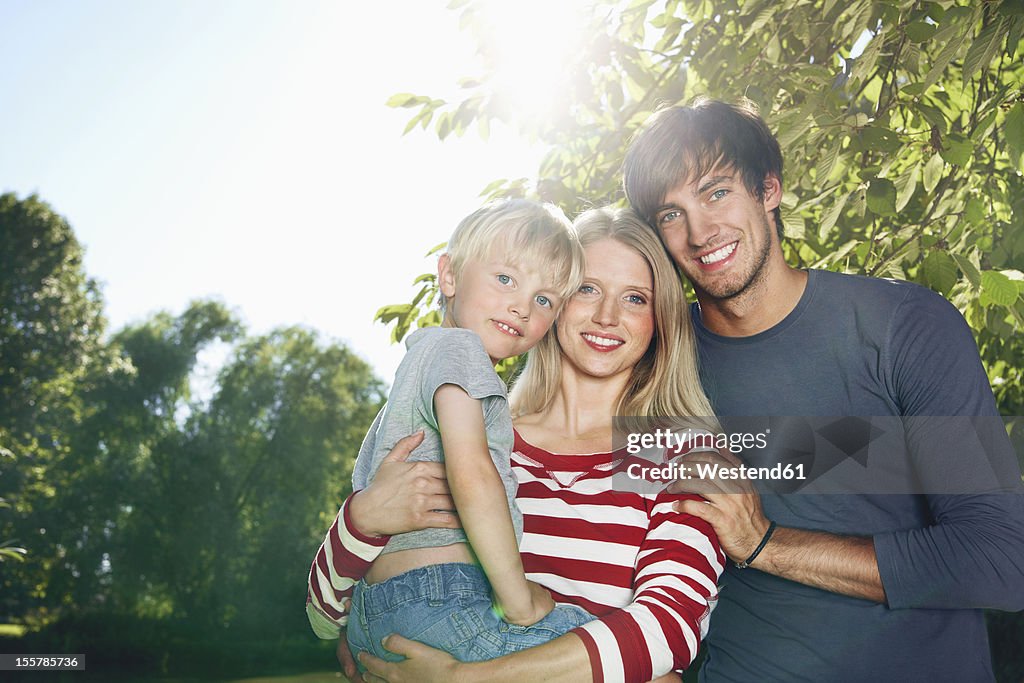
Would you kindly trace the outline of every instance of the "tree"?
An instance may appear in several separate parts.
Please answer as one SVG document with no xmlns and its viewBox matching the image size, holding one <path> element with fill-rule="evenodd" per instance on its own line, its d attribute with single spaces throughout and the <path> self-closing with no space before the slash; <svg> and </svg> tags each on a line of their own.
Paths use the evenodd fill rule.
<svg viewBox="0 0 1024 683">
<path fill-rule="evenodd" d="M 699 94 L 734 102 L 744 96 L 755 103 L 779 139 L 786 165 L 782 209 L 787 260 L 801 266 L 912 280 L 943 294 L 960 309 L 973 329 L 1002 414 L 1024 415 L 1024 228 L 1024 62 L 1021 58 L 1024 8 L 1020 0 L 917 2 L 913 0 L 665 0 L 597 1 L 592 21 L 582 29 L 590 45 L 561 69 L 568 77 L 551 113 L 542 120 L 521 118 L 497 88 L 494 69 L 464 80 L 465 97 L 451 102 L 424 95 L 398 94 L 388 104 L 415 110 L 407 129 L 432 126 L 439 138 L 466 133 L 474 123 L 484 136 L 492 120 L 502 120 L 549 147 L 535 179 L 497 179 L 482 190 L 485 198 L 529 195 L 559 204 L 570 216 L 591 205 L 623 202 L 619 169 L 629 138 L 661 104 L 686 103 Z M 1020 615 L 994 614 L 991 620 L 994 660 L 1000 676 L 1017 681 L 1024 671 L 1017 647 L 1024 629 Z M 437 319 L 426 310 L 436 297 L 436 279 L 427 273 L 413 302 L 382 307 L 377 318 L 393 324 L 398 339 L 413 325 L 431 325 Z M 461 13 L 461 24 L 478 33 L 484 63 L 492 64 L 481 3 L 455 0 L 449 6 Z M 1011 417 L 1011 436 L 1024 443 L 1024 422 Z"/>
<path fill-rule="evenodd" d="M 96 283 L 86 275 L 82 265 L 82 249 L 67 222 L 34 195 L 20 201 L 14 194 L 0 194 L 0 542 L 0 595 L 0 613 L 11 614 L 12 609 L 43 589 L 43 558 L 30 555 L 28 564 L 16 566 L 11 562 L 38 540 L 38 527 L 30 523 L 31 512 L 37 501 L 52 500 L 58 491 L 44 475 L 51 463 L 68 452 L 67 428 L 81 421 L 84 408 L 77 390 L 91 371 L 104 365 L 102 301 Z"/>
<path fill-rule="evenodd" d="M 1024 352 L 1016 332 L 1024 323 L 1024 178 L 1024 62 L 1020 58 L 1024 8 L 1019 1 L 994 2 L 883 0 L 834 1 L 771 0 L 597 2 L 593 20 L 583 29 L 590 45 L 563 68 L 568 78 L 551 114 L 542 120 L 517 118 L 516 110 L 494 87 L 494 71 L 464 81 L 466 97 L 451 102 L 422 95 L 396 94 L 388 104 L 415 110 L 409 128 L 433 126 L 440 139 L 467 131 L 474 123 L 485 133 L 491 120 L 503 120 L 550 147 L 534 179 L 496 180 L 484 189 L 485 198 L 528 195 L 558 203 L 570 216 L 589 206 L 622 201 L 619 170 L 627 140 L 661 104 L 685 103 L 700 94 L 734 101 L 744 96 L 756 103 L 780 140 L 786 165 L 783 206 L 786 257 L 794 264 L 917 281 L 948 297 L 963 312 L 973 328 L 1004 414 L 1019 415 L 1024 407 Z M 394 324 L 399 339 L 411 325 L 435 322 L 426 309 L 435 298 L 436 279 L 426 273 L 414 302 L 383 307 L 377 318 Z M 457 0 L 450 6 L 462 13 L 462 24 L 484 36 L 480 3 Z M 479 50 L 487 57 L 488 41 L 481 40 Z"/>
</svg>

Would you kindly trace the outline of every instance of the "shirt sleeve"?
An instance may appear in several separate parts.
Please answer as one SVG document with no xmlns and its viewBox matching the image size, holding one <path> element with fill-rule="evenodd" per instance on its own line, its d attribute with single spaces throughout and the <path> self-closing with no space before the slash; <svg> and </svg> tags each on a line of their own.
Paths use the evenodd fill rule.
<svg viewBox="0 0 1024 683">
<path fill-rule="evenodd" d="M 989 468 L 998 473 L 1000 484 L 991 492 L 976 490 L 960 494 L 924 493 L 932 520 L 926 527 L 877 534 L 873 538 L 881 578 L 890 608 L 992 608 L 1016 611 L 1024 608 L 1024 499 L 1018 463 L 998 416 L 992 392 L 969 327 L 952 304 L 929 291 L 914 287 L 893 318 L 888 343 L 890 391 L 897 397 L 907 430 L 907 444 L 915 471 L 926 481 L 959 470 L 969 479 L 975 468 Z"/>
<path fill-rule="evenodd" d="M 710 525 L 700 519 L 674 511 L 672 505 L 675 501 L 694 497 L 662 493 L 654 501 L 649 513 L 650 524 L 646 537 L 637 554 L 632 603 L 623 608 L 574 630 L 584 643 L 588 653 L 595 681 L 624 681 L 641 683 L 674 670 L 686 668 L 692 662 L 707 631 L 710 615 L 718 600 L 717 582 L 724 568 L 725 556 Z"/>
<path fill-rule="evenodd" d="M 353 587 L 366 572 L 386 544 L 389 537 L 376 538 L 364 535 L 353 527 L 348 511 L 351 495 L 343 504 L 318 551 L 310 569 L 306 606 L 307 616 L 311 626 L 318 637 L 324 639 L 337 639 L 341 629 L 346 623 Z"/>
<path fill-rule="evenodd" d="M 460 386 L 471 398 L 480 399 L 491 397 L 507 398 L 507 391 L 504 384 L 496 373 L 479 337 L 473 331 L 462 329 L 445 329 L 443 335 L 437 340 L 421 377 L 419 402 L 426 412 L 423 416 L 427 423 L 436 430 L 438 425 L 433 405 L 434 394 L 442 385 L 449 384 Z"/>
</svg>

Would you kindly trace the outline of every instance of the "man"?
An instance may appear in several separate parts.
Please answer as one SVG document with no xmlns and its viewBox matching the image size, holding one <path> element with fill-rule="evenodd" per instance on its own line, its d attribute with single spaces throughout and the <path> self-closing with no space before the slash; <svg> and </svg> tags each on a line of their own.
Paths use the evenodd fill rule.
<svg viewBox="0 0 1024 683">
<path fill-rule="evenodd" d="M 792 268 L 784 260 L 779 239 L 782 163 L 779 145 L 755 111 L 713 100 L 656 113 L 631 144 L 624 166 L 624 185 L 630 204 L 657 231 L 676 264 L 693 285 L 698 301 L 692 308 L 705 387 L 719 416 L 894 416 L 898 422 L 931 416 L 990 416 L 990 423 L 999 415 L 970 331 L 958 312 L 940 296 L 913 284 Z M 835 495 L 757 493 L 749 483 L 680 482 L 676 488 L 702 492 L 707 503 L 687 501 L 681 509 L 711 522 L 734 565 L 725 573 L 708 640 L 708 654 L 701 681 L 774 681 L 993 680 L 983 608 L 1024 609 L 1024 508 L 1017 465 L 1002 456 L 1004 493 L 923 491 L 881 495 L 874 491 Z M 908 430 L 897 452 L 885 454 L 926 478 L 935 440 Z"/>
</svg>

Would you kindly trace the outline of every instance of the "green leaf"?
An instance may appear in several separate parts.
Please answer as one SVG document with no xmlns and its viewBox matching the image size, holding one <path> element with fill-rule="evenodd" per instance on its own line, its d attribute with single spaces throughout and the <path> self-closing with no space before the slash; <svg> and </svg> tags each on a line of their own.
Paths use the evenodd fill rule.
<svg viewBox="0 0 1024 683">
<path fill-rule="evenodd" d="M 958 280 L 957 263 L 945 251 L 937 250 L 931 250 L 922 265 L 925 280 L 932 289 L 946 296 Z"/>
<path fill-rule="evenodd" d="M 923 171 L 923 187 L 927 193 L 931 193 L 935 188 L 941 178 L 944 167 L 944 163 L 942 157 L 936 153 L 926 164 Z"/>
<path fill-rule="evenodd" d="M 382 322 L 387 323 L 401 316 L 407 315 L 415 307 L 410 303 L 404 303 L 402 304 L 394 304 L 381 307 L 374 315 L 374 319 Z"/>
<path fill-rule="evenodd" d="M 788 212 L 783 215 L 783 228 L 784 236 L 788 238 L 801 240 L 805 238 L 806 234 L 806 230 L 805 219 L 799 215 Z"/>
<path fill-rule="evenodd" d="M 896 204 L 897 194 L 895 185 L 888 179 L 880 178 L 876 178 L 871 181 L 867 191 L 866 200 L 868 209 L 873 213 L 880 216 L 890 216 L 896 214 Z"/>
<path fill-rule="evenodd" d="M 437 275 L 433 273 L 425 273 L 416 277 L 414 281 L 413 280 L 413 285 L 418 284 L 422 282 L 432 282 L 436 281 Z"/>
<path fill-rule="evenodd" d="M 1008 26 L 1004 20 L 1000 19 L 994 21 L 977 36 L 971 45 L 964 60 L 962 78 L 965 82 L 981 69 L 989 66 L 1000 49 L 1006 34 Z"/>
<path fill-rule="evenodd" d="M 962 49 L 970 34 L 969 28 L 973 23 L 974 18 L 981 9 L 976 7 L 973 14 L 969 19 L 959 20 L 959 12 L 954 16 L 955 10 L 967 10 L 967 8 L 959 8 L 949 11 L 943 21 L 942 33 L 951 35 L 942 50 L 936 58 L 924 82 L 926 90 L 937 83 L 942 77 L 946 69 Z"/>
<path fill-rule="evenodd" d="M 970 160 L 973 154 L 973 145 L 969 139 L 958 133 L 951 133 L 943 140 L 944 148 L 940 153 L 945 161 L 958 166 L 965 166 Z"/>
<path fill-rule="evenodd" d="M 982 280 L 981 273 L 978 269 L 966 256 L 959 254 L 952 254 L 952 257 L 971 285 L 974 290 L 980 289 Z"/>
<path fill-rule="evenodd" d="M 1024 293 L 1024 273 L 1015 269 L 1006 269 L 999 271 L 1014 283 L 1017 288 L 1019 293 Z"/>
<path fill-rule="evenodd" d="M 1012 305 L 1020 295 L 1017 285 L 1006 274 L 996 271 L 986 270 L 981 273 L 981 292 L 990 301 L 995 304 L 1006 306 Z"/>
<path fill-rule="evenodd" d="M 895 184 L 897 192 L 897 197 L 895 207 L 896 211 L 902 211 L 910 201 L 917 187 L 917 178 L 920 172 L 921 163 L 916 163 L 908 169 L 896 179 Z"/>
<path fill-rule="evenodd" d="M 1024 103 L 1018 102 L 1007 112 L 1004 128 L 1004 133 L 1006 141 L 1006 148 L 1012 162 L 1018 171 L 1024 171 L 1024 138 Z"/>
<path fill-rule="evenodd" d="M 824 183 L 829 177 L 834 169 L 843 147 L 843 138 L 841 135 L 837 140 L 833 141 L 829 146 L 828 150 L 819 163 L 816 172 L 816 178 L 818 183 Z"/>
<path fill-rule="evenodd" d="M 850 194 L 843 194 L 829 209 L 824 212 L 821 223 L 819 227 L 819 239 L 823 241 L 835 225 L 845 206 L 849 198 Z"/>
<path fill-rule="evenodd" d="M 930 39 L 935 33 L 937 29 L 937 25 L 922 21 L 914 21 L 907 25 L 905 31 L 908 39 L 915 43 L 921 43 Z"/>
<path fill-rule="evenodd" d="M 394 108 L 403 108 L 412 107 L 423 103 L 429 101 L 428 97 L 415 95 L 408 93 L 400 93 L 391 96 L 386 102 L 386 106 Z"/>
</svg>

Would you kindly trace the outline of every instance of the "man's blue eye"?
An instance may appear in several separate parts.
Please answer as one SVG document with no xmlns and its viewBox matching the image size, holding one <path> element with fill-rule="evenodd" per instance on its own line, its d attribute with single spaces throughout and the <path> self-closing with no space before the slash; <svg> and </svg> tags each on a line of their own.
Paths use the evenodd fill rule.
<svg viewBox="0 0 1024 683">
<path fill-rule="evenodd" d="M 721 199 L 728 194 L 728 190 L 724 189 L 719 189 L 712 193 L 712 198 L 717 199 Z"/>
<path fill-rule="evenodd" d="M 669 211 L 662 216 L 660 222 L 664 223 L 669 222 L 676 219 L 679 215 L 679 211 Z"/>
<path fill-rule="evenodd" d="M 511 277 L 505 274 L 498 274 L 497 278 L 499 282 L 506 285 L 511 283 L 512 279 Z"/>
</svg>

